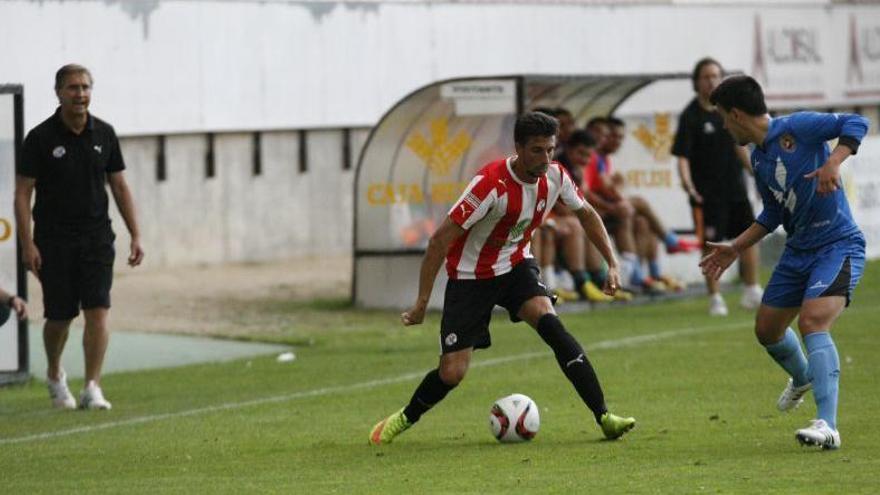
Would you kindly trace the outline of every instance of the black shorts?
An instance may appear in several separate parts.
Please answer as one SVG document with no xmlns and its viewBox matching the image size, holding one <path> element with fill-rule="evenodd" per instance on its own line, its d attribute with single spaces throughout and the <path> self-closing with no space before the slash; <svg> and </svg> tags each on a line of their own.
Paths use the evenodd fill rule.
<svg viewBox="0 0 880 495">
<path fill-rule="evenodd" d="M 115 234 L 108 229 L 93 233 L 61 238 L 35 239 L 42 261 L 39 276 L 42 287 L 45 318 L 51 320 L 68 320 L 77 316 L 80 309 L 109 308 L 115 252 L 114 244 Z"/>
<path fill-rule="evenodd" d="M 716 203 L 706 202 L 701 205 L 691 205 L 696 233 L 701 242 L 717 242 L 734 239 L 751 225 L 755 219 L 751 204 L 747 201 L 737 201 L 733 202 L 720 202 Z"/>
<path fill-rule="evenodd" d="M 496 305 L 506 308 L 512 322 L 522 321 L 516 316 L 523 303 L 536 296 L 552 297 L 545 286 L 540 283 L 538 266 L 533 259 L 527 259 L 514 267 L 512 271 L 500 276 L 488 279 L 470 280 L 449 280 L 446 287 L 440 334 L 441 353 L 443 354 L 471 347 L 478 349 L 487 348 L 492 344 L 488 328 L 493 309 Z"/>
</svg>

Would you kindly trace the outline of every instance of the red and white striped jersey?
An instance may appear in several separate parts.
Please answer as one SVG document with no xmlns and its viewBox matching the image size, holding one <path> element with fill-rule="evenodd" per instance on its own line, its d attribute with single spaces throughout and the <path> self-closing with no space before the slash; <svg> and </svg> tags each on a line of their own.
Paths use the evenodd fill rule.
<svg viewBox="0 0 880 495">
<path fill-rule="evenodd" d="M 446 259 L 447 272 L 450 279 L 485 279 L 502 275 L 512 270 L 515 265 L 532 256 L 530 249 L 530 242 L 533 232 L 544 220 L 559 197 L 573 211 L 584 207 L 584 197 L 568 173 L 558 162 L 551 162 L 546 174 L 535 184 L 524 183 L 516 177 L 511 167 L 514 157 L 490 162 L 480 170 L 467 187 L 460 198 L 449 212 L 450 219 L 468 231 L 451 246 Z"/>
</svg>

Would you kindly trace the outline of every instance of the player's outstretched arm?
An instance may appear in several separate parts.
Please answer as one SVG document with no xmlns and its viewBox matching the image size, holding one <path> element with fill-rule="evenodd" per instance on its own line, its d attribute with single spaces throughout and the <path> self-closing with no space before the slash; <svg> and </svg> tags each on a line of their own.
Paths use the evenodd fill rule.
<svg viewBox="0 0 880 495">
<path fill-rule="evenodd" d="M 838 143 L 826 162 L 820 167 L 808 174 L 804 175 L 804 179 L 811 179 L 815 178 L 817 182 L 816 187 L 817 193 L 824 196 L 837 190 L 841 187 L 840 172 L 840 167 L 844 160 L 852 154 L 853 150 L 849 145 L 842 143 Z"/>
<path fill-rule="evenodd" d="M 768 230 L 764 226 L 759 223 L 755 222 L 731 243 L 721 243 L 707 242 L 707 246 L 711 251 L 700 262 L 699 266 L 701 267 L 703 274 L 713 279 L 718 280 L 725 270 L 736 260 L 740 253 L 747 249 L 759 241 L 768 234 Z"/>
<path fill-rule="evenodd" d="M 608 275 L 604 289 L 607 294 L 613 295 L 620 287 L 619 265 L 612 248 L 610 239 L 601 218 L 593 207 L 585 201 L 584 207 L 574 211 L 584 229 L 588 238 L 597 248 L 602 256 L 608 264 Z"/>
<path fill-rule="evenodd" d="M 437 273 L 442 265 L 452 243 L 466 231 L 460 226 L 447 217 L 430 238 L 425 256 L 420 267 L 419 290 L 417 299 L 414 305 L 400 316 L 402 323 L 406 326 L 414 325 L 422 323 Z"/>
<path fill-rule="evenodd" d="M 799 112 L 791 115 L 789 122 L 794 133 L 798 138 L 811 143 L 822 143 L 837 138 L 839 143 L 825 164 L 809 174 L 805 175 L 806 179 L 817 178 L 817 192 L 822 196 L 833 192 L 840 188 L 839 168 L 842 162 L 849 156 L 856 153 L 862 140 L 867 133 L 869 122 L 865 117 L 856 114 L 836 113 Z"/>
</svg>

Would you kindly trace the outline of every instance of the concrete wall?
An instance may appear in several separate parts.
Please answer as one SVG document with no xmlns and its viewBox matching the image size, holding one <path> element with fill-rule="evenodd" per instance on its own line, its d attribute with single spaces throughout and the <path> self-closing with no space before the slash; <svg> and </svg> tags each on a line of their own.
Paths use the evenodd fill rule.
<svg viewBox="0 0 880 495">
<path fill-rule="evenodd" d="M 876 56 L 880 39 L 880 10 L 877 5 L 846 5 L 824 0 L 725 1 L 691 0 L 606 1 L 586 0 L 514 0 L 339 0 L 153 0 L 131 1 L 89 0 L 0 0 L 0 80 L 25 84 L 27 128 L 32 127 L 52 111 L 55 99 L 51 89 L 55 69 L 74 60 L 91 67 L 96 78 L 93 111 L 113 122 L 123 135 L 251 129 L 279 129 L 373 125 L 387 108 L 409 92 L 433 81 L 452 77 L 526 73 L 573 74 L 689 71 L 697 59 L 710 53 L 731 68 L 760 72 L 772 93 L 800 94 L 833 101 L 846 92 L 876 97 L 880 79 L 880 61 Z M 857 78 L 851 65 L 850 45 L 858 47 L 861 67 Z"/>
<path fill-rule="evenodd" d="M 300 170 L 300 131 L 268 132 L 261 134 L 262 174 L 253 175 L 254 142 L 252 133 L 214 134 L 215 177 L 206 177 L 207 134 L 186 134 L 167 137 L 165 147 L 167 173 L 165 181 L 157 180 L 157 158 L 160 138 L 156 136 L 122 138 L 122 147 L 127 166 L 126 175 L 135 199 L 149 266 L 187 265 L 224 262 L 261 261 L 304 255 L 349 253 L 352 245 L 352 197 L 354 166 L 368 130 L 358 129 L 350 131 L 351 170 L 344 170 L 343 149 L 344 130 L 306 131 L 307 171 Z M 113 223 L 119 239 L 117 265 L 123 265 L 128 252 L 128 234 L 115 206 L 111 208 Z"/>
</svg>

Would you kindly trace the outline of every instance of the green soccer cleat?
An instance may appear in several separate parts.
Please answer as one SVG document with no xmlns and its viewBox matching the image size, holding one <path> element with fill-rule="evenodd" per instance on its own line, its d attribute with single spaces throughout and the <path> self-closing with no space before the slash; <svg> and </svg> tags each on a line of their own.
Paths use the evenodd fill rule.
<svg viewBox="0 0 880 495">
<path fill-rule="evenodd" d="M 623 418 L 607 412 L 600 417 L 600 424 L 604 434 L 607 439 L 612 440 L 619 438 L 627 432 L 635 427 L 636 422 L 634 418 L 631 417 Z"/>
<path fill-rule="evenodd" d="M 378 445 L 391 443 L 395 437 L 409 428 L 413 423 L 409 422 L 404 413 L 404 408 L 401 409 L 387 417 L 374 426 L 370 434 L 369 441 L 371 445 Z"/>
</svg>

